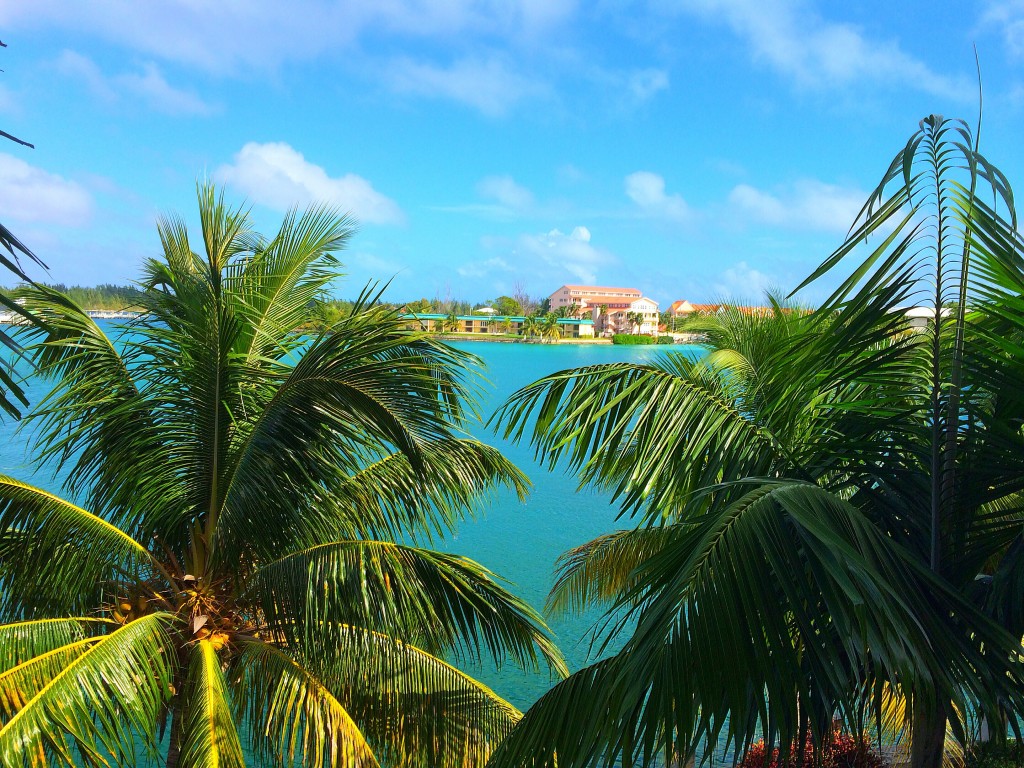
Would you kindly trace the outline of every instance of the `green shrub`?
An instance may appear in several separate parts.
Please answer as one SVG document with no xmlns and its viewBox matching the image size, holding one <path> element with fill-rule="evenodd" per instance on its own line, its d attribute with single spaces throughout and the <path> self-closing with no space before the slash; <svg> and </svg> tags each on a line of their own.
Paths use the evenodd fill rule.
<svg viewBox="0 0 1024 768">
<path fill-rule="evenodd" d="M 657 337 L 657 344 L 661 345 L 664 344 L 669 344 L 669 345 L 674 343 L 673 337 L 666 335 Z"/>
<path fill-rule="evenodd" d="M 1016 768 L 1024 763 L 1024 743 L 1013 740 L 1009 740 L 1002 744 L 989 743 L 977 745 L 966 754 L 964 764 L 965 768 Z"/>
<path fill-rule="evenodd" d="M 616 334 L 612 336 L 612 344 L 633 345 L 644 345 L 657 343 L 655 337 L 644 334 Z"/>
</svg>

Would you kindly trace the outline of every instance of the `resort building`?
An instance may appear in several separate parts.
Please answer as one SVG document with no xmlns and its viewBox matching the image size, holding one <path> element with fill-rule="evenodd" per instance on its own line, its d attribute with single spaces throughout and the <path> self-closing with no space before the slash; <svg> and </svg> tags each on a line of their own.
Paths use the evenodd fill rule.
<svg viewBox="0 0 1024 768">
<path fill-rule="evenodd" d="M 429 331 L 465 334 L 495 335 L 502 334 L 522 335 L 528 318 L 521 316 L 493 315 L 489 316 L 473 315 L 458 315 L 453 318 L 449 315 L 437 313 L 412 313 L 401 316 L 407 321 L 406 326 L 411 329 L 417 328 Z M 594 321 L 589 318 L 558 318 L 557 323 L 560 338 L 594 338 Z"/>
<path fill-rule="evenodd" d="M 637 289 L 604 286 L 563 285 L 549 296 L 550 307 L 553 311 L 575 307 L 579 316 L 590 315 L 598 332 L 604 335 L 623 333 L 657 334 L 659 322 L 658 302 L 646 297 Z"/>
</svg>

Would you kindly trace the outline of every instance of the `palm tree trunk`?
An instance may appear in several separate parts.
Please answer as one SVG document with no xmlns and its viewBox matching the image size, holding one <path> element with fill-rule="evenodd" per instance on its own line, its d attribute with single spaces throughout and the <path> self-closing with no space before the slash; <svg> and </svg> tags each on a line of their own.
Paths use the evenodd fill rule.
<svg viewBox="0 0 1024 768">
<path fill-rule="evenodd" d="M 181 724 L 182 714 L 180 698 L 176 697 L 178 699 L 172 704 L 170 737 L 166 761 L 166 768 L 177 768 L 180 757 L 180 741 L 182 722 Z"/>
<path fill-rule="evenodd" d="M 944 747 L 947 723 L 945 708 L 941 702 L 935 701 L 932 706 L 915 708 L 912 735 L 910 768 L 942 768 Z"/>
</svg>

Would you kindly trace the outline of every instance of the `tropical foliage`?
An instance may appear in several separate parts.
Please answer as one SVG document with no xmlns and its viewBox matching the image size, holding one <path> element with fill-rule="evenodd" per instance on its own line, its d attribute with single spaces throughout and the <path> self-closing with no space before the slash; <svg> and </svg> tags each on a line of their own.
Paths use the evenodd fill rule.
<svg viewBox="0 0 1024 768">
<path fill-rule="evenodd" d="M 253 232 L 246 211 L 230 208 L 211 186 L 199 188 L 200 236 L 196 242 L 178 217 L 159 221 L 163 257 L 146 264 L 140 300 L 146 312 L 121 339 L 111 339 L 66 296 L 45 287 L 26 288 L 19 297 L 46 325 L 28 330 L 26 342 L 39 371 L 56 386 L 31 415 L 39 463 L 61 466 L 67 499 L 7 477 L 0 481 L 0 765 L 128 765 L 145 753 L 172 767 L 306 764 L 312 766 L 480 765 L 520 716 L 516 709 L 451 664 L 483 657 L 565 671 L 539 617 L 479 564 L 421 546 L 451 529 L 492 488 L 526 489 L 525 478 L 494 450 L 463 435 L 474 360 L 423 333 L 407 331 L 397 313 L 364 299 L 326 332 L 311 338 L 295 330 L 339 268 L 336 256 L 352 232 L 351 222 L 322 207 L 290 213 L 272 239 Z"/>
<path fill-rule="evenodd" d="M 698 361 L 673 352 L 648 365 L 600 365 L 553 374 L 517 392 L 496 416 L 507 435 L 532 442 L 543 461 L 578 471 L 581 483 L 608 489 L 638 525 L 585 544 L 563 556 L 549 604 L 557 611 L 604 603 L 609 613 L 599 627 L 597 651 L 616 638 L 622 649 L 577 672 L 542 697 L 499 748 L 492 765 L 579 765 L 680 763 L 716 746 L 743 754 L 761 737 L 784 752 L 794 743 L 828 744 L 836 717 L 853 733 L 889 729 L 910 742 L 911 762 L 919 768 L 941 764 L 945 738 L 967 743 L 972 718 L 1014 725 L 1023 714 L 1024 560 L 1024 248 L 1007 179 L 982 156 L 967 125 L 932 115 L 896 156 L 844 242 L 804 284 L 839 273 L 837 290 L 811 316 L 776 303 L 767 318 L 726 311 L 705 321 L 708 355 Z M 908 306 L 924 306 L 923 319 L 907 320 Z"/>
</svg>

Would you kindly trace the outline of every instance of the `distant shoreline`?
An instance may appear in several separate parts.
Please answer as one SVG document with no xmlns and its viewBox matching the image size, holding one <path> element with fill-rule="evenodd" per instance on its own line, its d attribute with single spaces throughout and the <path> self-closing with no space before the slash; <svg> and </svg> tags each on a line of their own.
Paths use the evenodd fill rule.
<svg viewBox="0 0 1024 768">
<path fill-rule="evenodd" d="M 589 339 L 571 338 L 547 339 L 543 340 L 529 339 L 523 337 L 495 336 L 490 336 L 482 334 L 437 334 L 437 337 L 447 341 L 460 341 L 523 344 L 541 346 L 576 345 L 592 346 L 601 345 L 612 345 L 611 339 Z"/>
</svg>

